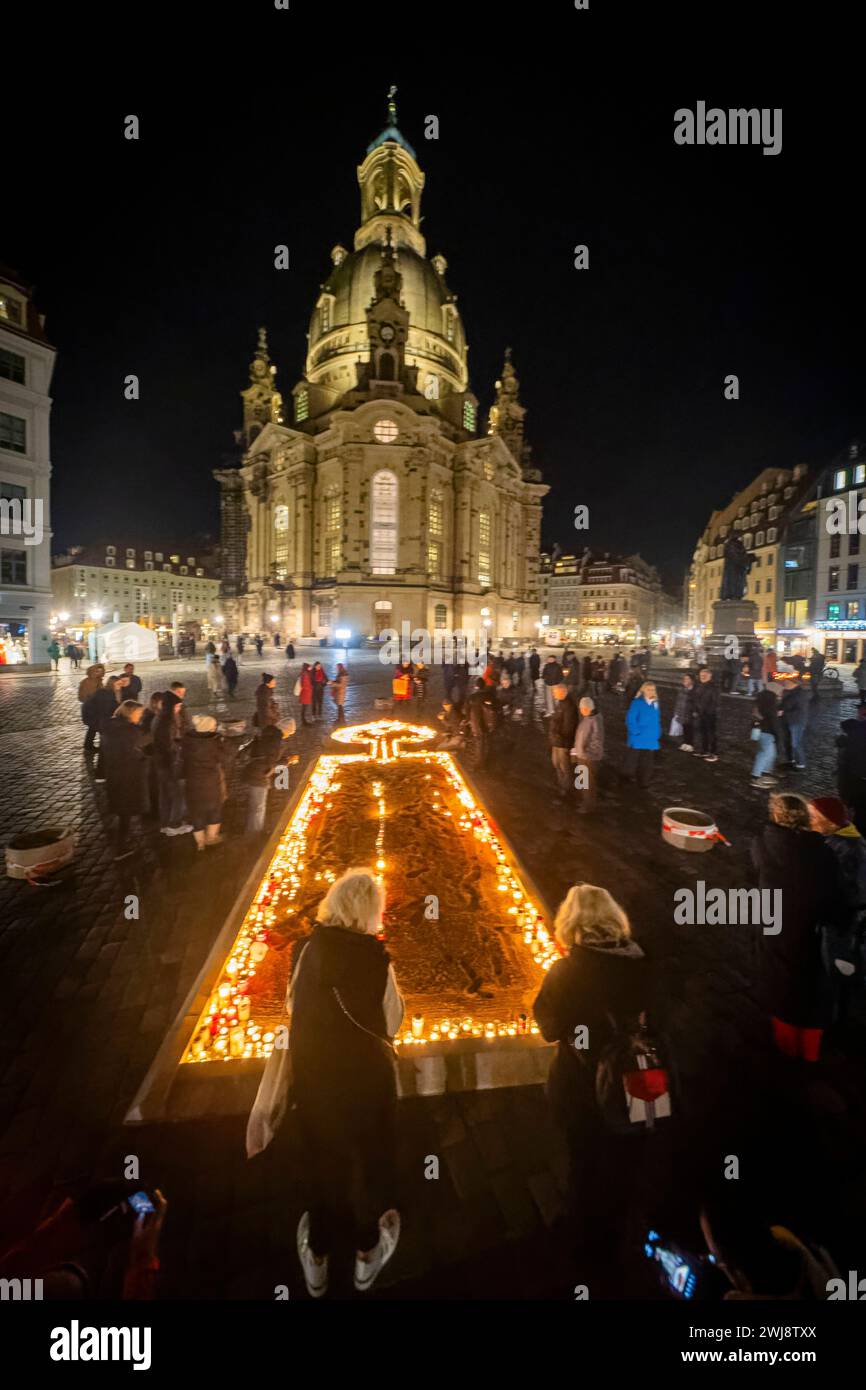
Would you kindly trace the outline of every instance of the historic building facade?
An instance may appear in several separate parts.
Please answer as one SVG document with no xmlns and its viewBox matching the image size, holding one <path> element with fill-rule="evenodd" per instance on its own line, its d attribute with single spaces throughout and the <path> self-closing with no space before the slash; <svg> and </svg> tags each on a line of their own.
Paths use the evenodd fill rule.
<svg viewBox="0 0 866 1390">
<path fill-rule="evenodd" d="M 13 270 L 0 267 L 0 667 L 22 664 L 47 667 L 50 637 L 51 565 L 50 493 L 51 489 L 50 435 L 51 387 L 56 351 L 45 336 L 44 319 L 33 304 L 31 288 Z"/>
<path fill-rule="evenodd" d="M 424 179 L 414 152 L 399 131 L 392 102 L 387 125 L 358 168 L 362 217 L 351 251 L 337 244 L 311 317 L 304 376 L 292 389 L 286 415 L 263 329 L 245 390 L 240 464 L 215 471 L 221 488 L 223 608 L 234 631 L 278 631 L 286 637 L 333 636 L 338 629 L 369 637 L 407 621 L 413 629 L 487 631 L 491 640 L 535 638 L 540 614 L 538 580 L 542 499 L 547 489 L 531 462 L 515 370 L 508 352 L 484 433 L 479 432 L 478 401 L 470 389 L 465 335 L 456 297 L 447 285 L 445 257 L 427 258 L 420 208 Z"/>
<path fill-rule="evenodd" d="M 713 513 L 695 549 L 688 585 L 688 626 L 699 636 L 713 629 L 713 603 L 720 598 L 725 542 L 733 534 L 738 534 L 753 560 L 745 596 L 757 605 L 755 632 L 762 641 L 775 643 L 784 616 L 782 608 L 784 589 L 781 547 L 786 524 L 810 486 L 805 465 L 798 465 L 790 470 L 765 469 L 722 510 Z"/>
<path fill-rule="evenodd" d="M 663 592 L 658 572 L 638 555 L 622 558 L 608 554 L 594 555 L 588 550 L 582 556 L 542 554 L 540 579 L 544 627 L 558 633 L 564 642 L 645 642 L 656 632 L 670 633 L 679 623 L 679 604 Z"/>
</svg>

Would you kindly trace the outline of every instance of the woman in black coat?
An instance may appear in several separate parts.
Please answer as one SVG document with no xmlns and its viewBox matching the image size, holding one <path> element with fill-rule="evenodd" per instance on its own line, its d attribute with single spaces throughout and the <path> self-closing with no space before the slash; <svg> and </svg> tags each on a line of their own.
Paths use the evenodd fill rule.
<svg viewBox="0 0 866 1390">
<path fill-rule="evenodd" d="M 122 860 L 135 852 L 128 844 L 130 824 L 133 816 L 145 816 L 149 808 L 148 774 L 149 764 L 144 751 L 148 736 L 142 731 L 140 724 L 144 709 L 137 701 L 126 700 L 118 706 L 112 718 L 108 720 L 101 736 L 109 806 L 117 817 L 115 860 Z"/>
<path fill-rule="evenodd" d="M 192 729 L 184 735 L 182 742 L 183 770 L 187 810 L 192 824 L 197 851 L 203 851 L 206 846 L 221 843 L 220 831 L 223 807 L 226 797 L 224 741 L 217 731 L 217 721 L 212 715 L 195 715 L 192 719 Z"/>
<path fill-rule="evenodd" d="M 771 1019 L 776 1047 L 785 1055 L 813 1062 L 819 1058 L 823 1030 L 831 1021 L 832 993 L 822 966 L 820 927 L 840 921 L 845 914 L 838 865 L 821 837 L 811 830 L 810 809 L 803 796 L 784 792 L 770 797 L 770 821 L 752 843 L 752 857 L 761 890 L 781 891 L 781 930 L 759 933 L 759 996 Z"/>
<path fill-rule="evenodd" d="M 595 1286 L 607 1260 L 615 1291 L 618 1272 L 617 1260 L 629 1213 L 628 1198 L 634 1190 L 644 1154 L 644 1139 L 631 1134 L 623 1136 L 610 1131 L 597 1103 L 595 1085 L 599 1053 L 618 1031 L 631 1027 L 651 1006 L 651 977 L 645 955 L 632 937 L 627 916 L 605 889 L 582 883 L 571 888 L 556 915 L 555 936 L 567 954 L 550 968 L 533 1008 L 543 1038 L 558 1044 L 548 1077 L 547 1095 L 569 1147 L 572 1220 L 582 1255 L 593 1261 Z"/>
<path fill-rule="evenodd" d="M 290 1045 L 293 1073 L 293 1093 L 311 1188 L 309 1210 L 304 1213 L 298 1226 L 298 1250 L 309 1293 L 316 1298 L 327 1290 L 329 1256 L 342 1233 L 353 1239 L 356 1253 L 354 1283 L 359 1292 L 370 1288 L 397 1245 L 401 1220 L 395 1202 L 397 1076 L 391 1039 L 401 1024 L 403 1006 L 385 947 L 376 937 L 381 928 L 385 892 L 370 870 L 350 869 L 333 884 L 318 910 L 313 934 L 296 945 L 292 980 Z"/>
</svg>

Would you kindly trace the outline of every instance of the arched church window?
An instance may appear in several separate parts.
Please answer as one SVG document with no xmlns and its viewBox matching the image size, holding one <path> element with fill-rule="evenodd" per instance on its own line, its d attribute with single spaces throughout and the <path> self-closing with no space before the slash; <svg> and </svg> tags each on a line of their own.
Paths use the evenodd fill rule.
<svg viewBox="0 0 866 1390">
<path fill-rule="evenodd" d="M 372 480 L 371 531 L 371 569 L 374 574 L 394 574 L 396 570 L 398 546 L 398 478 L 391 472 L 383 470 L 374 475 Z"/>
<path fill-rule="evenodd" d="M 476 407 L 474 402 L 465 399 L 463 409 L 463 427 L 468 431 L 474 433 L 476 428 Z"/>
<path fill-rule="evenodd" d="M 273 575 L 275 579 L 282 582 L 287 578 L 289 557 L 288 548 L 289 508 L 284 504 L 280 504 L 274 507 L 273 522 L 274 537 L 273 542 Z"/>
<path fill-rule="evenodd" d="M 330 300 L 326 298 L 321 302 L 320 309 L 320 331 L 323 335 L 330 330 L 331 324 L 331 304 Z"/>
<path fill-rule="evenodd" d="M 491 517 L 489 511 L 484 510 L 479 513 L 478 528 L 479 543 L 478 548 L 478 580 L 482 587 L 489 588 L 491 584 Z"/>
<path fill-rule="evenodd" d="M 297 392 L 295 399 L 295 419 L 297 423 L 307 419 L 309 415 L 309 395 L 307 389 L 303 389 Z"/>
<path fill-rule="evenodd" d="M 445 604 L 436 604 L 434 611 L 434 628 L 440 630 L 446 628 L 447 618 L 447 609 Z"/>
</svg>

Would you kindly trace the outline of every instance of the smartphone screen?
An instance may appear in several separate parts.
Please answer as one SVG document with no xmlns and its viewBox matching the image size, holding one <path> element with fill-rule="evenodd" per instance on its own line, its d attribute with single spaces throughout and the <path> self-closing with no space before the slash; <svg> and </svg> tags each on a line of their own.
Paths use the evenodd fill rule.
<svg viewBox="0 0 866 1390">
<path fill-rule="evenodd" d="M 140 1191 L 129 1196 L 127 1200 L 129 1205 L 135 1213 L 137 1215 L 155 1211 L 155 1207 L 149 1195 L 144 1191 Z"/>
</svg>

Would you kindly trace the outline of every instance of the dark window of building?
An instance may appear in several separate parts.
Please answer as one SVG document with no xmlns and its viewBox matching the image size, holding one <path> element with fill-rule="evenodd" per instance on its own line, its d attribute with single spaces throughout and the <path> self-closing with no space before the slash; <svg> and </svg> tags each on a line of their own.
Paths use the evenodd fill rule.
<svg viewBox="0 0 866 1390">
<path fill-rule="evenodd" d="M 839 566 L 832 566 L 829 568 L 828 583 L 828 592 L 834 592 L 839 590 Z"/>
<path fill-rule="evenodd" d="M 858 588 L 859 568 L 859 564 L 856 563 L 848 565 L 847 574 L 847 581 L 846 588 L 850 590 Z"/>
<path fill-rule="evenodd" d="M 0 411 L 0 447 L 21 453 L 26 453 L 26 423 L 24 419 Z"/>
<path fill-rule="evenodd" d="M 834 533 L 830 539 L 830 558 L 838 558 L 840 554 L 841 540 L 839 533 Z"/>
<path fill-rule="evenodd" d="M 0 348 L 0 377 L 2 377 L 21 384 L 25 383 L 26 360 L 22 355 Z"/>
<path fill-rule="evenodd" d="M 859 555 L 860 551 L 860 532 L 855 532 L 849 536 L 849 544 L 848 551 L 849 555 Z"/>
<path fill-rule="evenodd" d="M 0 583 L 11 585 L 25 585 L 27 581 L 27 550 L 13 550 L 1 549 L 0 554 Z"/>
</svg>

